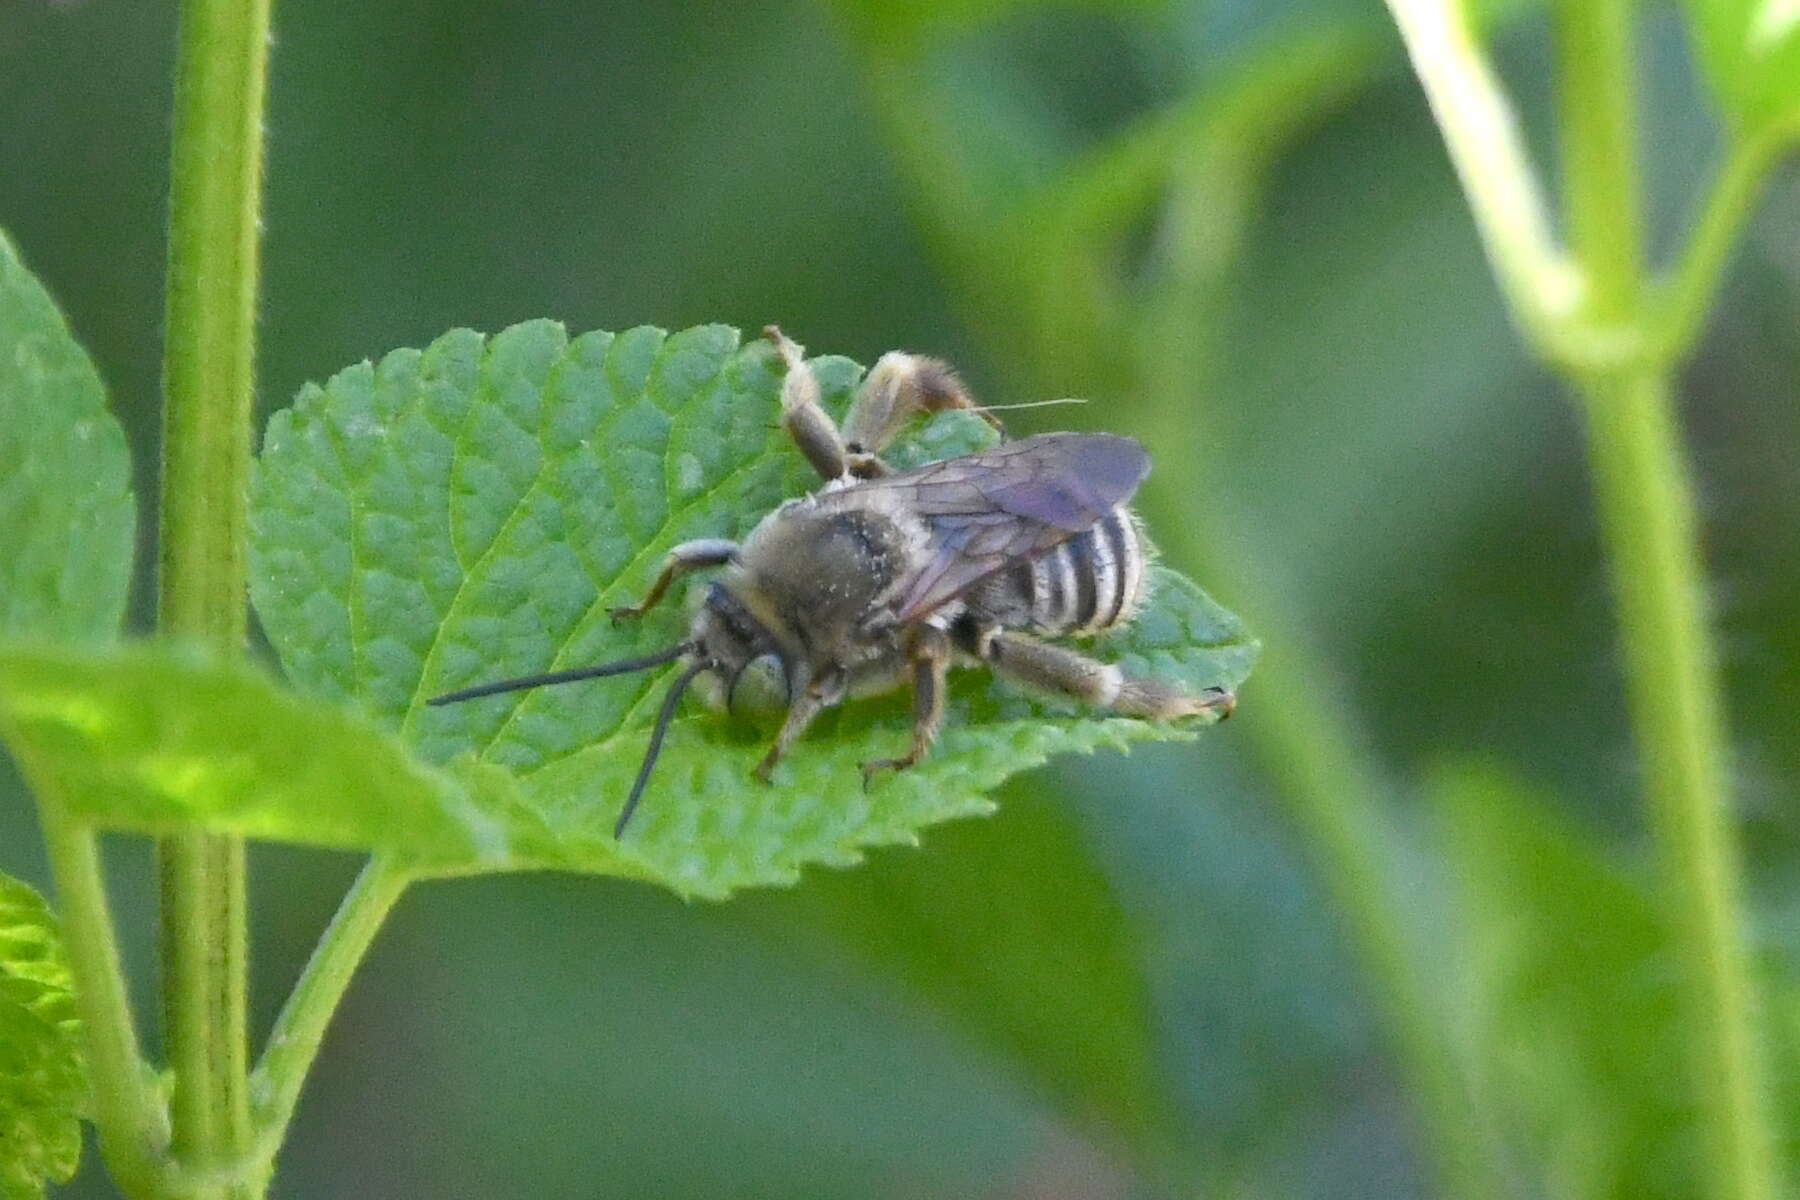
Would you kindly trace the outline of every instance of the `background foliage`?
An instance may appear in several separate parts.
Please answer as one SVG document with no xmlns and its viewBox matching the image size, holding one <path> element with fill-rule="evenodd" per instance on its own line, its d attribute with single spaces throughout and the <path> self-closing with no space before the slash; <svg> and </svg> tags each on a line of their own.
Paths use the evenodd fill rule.
<svg viewBox="0 0 1800 1200">
<path fill-rule="evenodd" d="M 1234 588 L 1276 598 L 1323 663 L 1386 798 L 1384 846 L 1408 919 L 1444 965 L 1432 1003 L 1459 1016 L 1484 1083 L 1479 1110 L 1523 1175 L 1560 1194 L 1684 1192 L 1681 1098 L 1668 1092 L 1664 951 L 1651 900 L 1609 608 L 1573 408 L 1508 327 L 1436 133 L 1378 6 L 1347 0 L 1094 4 L 476 4 L 327 6 L 283 15 L 273 64 L 261 398 L 267 412 L 340 366 L 462 326 L 495 329 L 549 312 L 574 329 L 778 321 L 808 343 L 866 360 L 895 345 L 945 354 L 995 403 L 1085 393 L 1099 403 L 1028 416 L 1135 432 L 1159 455 L 1147 508 L 1174 566 L 1255 563 Z M 932 854 L 880 851 L 871 868 L 725 907 L 691 906 L 623 882 L 511 876 L 410 893 L 347 1002 L 299 1113 L 280 1186 L 290 1195 L 1121 1195 L 1199 1179 L 1219 1192 L 1334 1196 L 1432 1194 L 1431 1166 L 1408 1113 L 1378 1011 L 1269 764 L 1250 755 L 1272 714 L 1251 683 L 1239 721 L 1198 744 L 1062 763 L 1009 788 L 998 816 L 932 834 Z M 1800 1026 L 1791 973 L 1800 866 L 1800 620 L 1799 194 L 1791 172 L 1777 176 L 1683 387 L 1732 709 L 1733 765 L 1774 1030 Z M 0 6 L 0 215 L 97 359 L 143 480 L 154 457 L 171 19 L 161 7 L 93 0 Z M 1671 245 L 1717 144 L 1711 97 L 1733 122 L 1760 120 L 1780 61 L 1724 89 L 1715 68 L 1742 33 L 1725 4 L 1702 30 L 1698 69 L 1676 11 L 1649 8 L 1643 54 L 1653 243 Z M 257 850 L 255 998 L 265 1026 L 353 865 L 309 852 Z M 1546 24 L 1528 11 L 1499 33 L 1499 58 L 1541 161 L 1549 161 Z M 4 866 L 42 883 L 27 806 L 8 777 L 0 808 Z M 1034 272 L 1082 237 L 1102 241 L 1107 273 Z M 143 865 L 123 846 L 125 916 L 148 905 Z M 999 249 L 978 261 L 960 234 L 973 228 Z M 106 1194 L 93 1169 L 71 1191 Z M 147 986 L 147 947 L 126 950 Z"/>
</svg>

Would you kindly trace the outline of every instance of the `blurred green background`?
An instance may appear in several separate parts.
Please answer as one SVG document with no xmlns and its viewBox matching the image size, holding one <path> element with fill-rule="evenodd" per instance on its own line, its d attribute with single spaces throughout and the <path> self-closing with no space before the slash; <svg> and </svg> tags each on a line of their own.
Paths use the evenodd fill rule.
<svg viewBox="0 0 1800 1200">
<path fill-rule="evenodd" d="M 778 321 L 813 350 L 869 360 L 896 346 L 950 357 L 990 403 L 1083 393 L 1095 404 L 1016 415 L 1015 429 L 1089 424 L 1138 435 L 1159 459 L 1144 507 L 1172 565 L 1195 573 L 1265 636 L 1269 678 L 1300 678 L 1375 796 L 1386 903 L 1430 970 L 1428 1012 L 1467 1057 L 1478 1111 L 1527 1195 L 1687 1194 L 1680 1058 L 1659 1005 L 1667 976 L 1575 409 L 1513 337 L 1422 98 L 1375 0 L 678 4 L 373 0 L 357 5 L 277 6 L 269 130 L 261 401 L 264 416 L 309 379 L 463 324 L 488 331 L 545 314 L 578 329 Z M 715 908 L 616 881 L 530 876 L 430 885 L 408 895 L 341 1010 L 285 1151 L 277 1194 L 298 1197 L 1435 1196 L 1431 1149 L 1394 1055 L 1392 998 L 1374 985 L 1293 790 L 1282 730 L 1251 679 L 1238 720 L 1192 745 L 1059 763 L 1010 787 L 995 819 L 930 831 L 921 850 L 883 850 L 869 868 Z M 1772 1026 L 1800 1036 L 1800 805 L 1800 187 L 1779 172 L 1682 387 L 1731 704 L 1733 761 Z M 173 7 L 136 0 L 0 1 L 0 217 L 98 362 L 133 444 L 147 531 L 153 526 Z M 1659 246 L 1680 232 L 1716 141 L 1673 12 L 1649 9 L 1643 47 L 1650 206 Z M 338 857 L 261 847 L 254 858 L 255 1014 L 264 1028 L 356 865 Z M 1547 29 L 1529 8 L 1498 28 L 1495 47 L 1542 162 L 1552 162 Z M 141 999 L 150 993 L 148 852 L 119 839 L 117 892 Z M 46 883 L 26 796 L 0 763 L 0 865 Z M 94 1158 L 68 1195 L 111 1195 Z"/>
</svg>

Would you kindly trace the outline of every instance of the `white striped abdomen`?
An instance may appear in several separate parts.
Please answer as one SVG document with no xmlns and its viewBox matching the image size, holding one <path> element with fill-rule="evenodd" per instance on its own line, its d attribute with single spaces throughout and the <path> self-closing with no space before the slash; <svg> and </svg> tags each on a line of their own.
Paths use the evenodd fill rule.
<svg viewBox="0 0 1800 1200">
<path fill-rule="evenodd" d="M 1123 505 L 1114 509 L 1093 526 L 1033 560 L 1016 563 L 988 581 L 971 599 L 971 606 L 1005 625 L 1052 637 L 1097 633 L 1130 619 L 1142 595 L 1146 552 L 1134 518 Z"/>
</svg>

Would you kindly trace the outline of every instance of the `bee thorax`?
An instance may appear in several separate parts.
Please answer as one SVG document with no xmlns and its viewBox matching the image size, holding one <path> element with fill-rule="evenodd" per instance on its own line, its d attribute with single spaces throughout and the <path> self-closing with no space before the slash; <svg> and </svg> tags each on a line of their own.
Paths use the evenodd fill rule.
<svg viewBox="0 0 1800 1200">
<path fill-rule="evenodd" d="M 816 497 L 783 507 L 757 527 L 744 544 L 740 565 L 730 581 L 734 592 L 793 653 L 816 663 L 832 662 L 848 667 L 885 650 L 894 639 L 868 627 L 871 614 L 881 613 L 880 598 L 905 567 L 910 543 L 903 525 L 876 506 L 838 506 Z"/>
</svg>

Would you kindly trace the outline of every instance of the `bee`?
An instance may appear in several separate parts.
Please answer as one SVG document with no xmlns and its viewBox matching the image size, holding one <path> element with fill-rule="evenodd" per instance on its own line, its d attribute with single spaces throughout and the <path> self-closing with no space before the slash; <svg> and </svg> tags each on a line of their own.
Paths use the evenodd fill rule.
<svg viewBox="0 0 1800 1200">
<path fill-rule="evenodd" d="M 682 663 L 655 720 L 640 769 L 614 827 L 620 837 L 638 806 L 680 698 L 697 677 L 710 672 L 726 708 L 751 668 L 773 678 L 787 709 L 780 730 L 754 773 L 763 782 L 820 713 L 848 698 L 911 686 L 914 712 L 910 745 L 901 756 L 862 763 L 865 787 L 879 772 L 911 768 L 929 751 L 945 718 L 946 675 L 951 665 L 980 665 L 1019 682 L 1123 715 L 1162 721 L 1197 715 L 1230 716 L 1236 698 L 1222 687 L 1194 694 L 1160 681 L 1139 677 L 1051 640 L 1095 634 L 1128 623 L 1143 598 L 1148 547 L 1129 502 L 1150 468 L 1148 455 L 1135 439 L 1107 434 L 1051 433 L 1004 442 L 992 449 L 896 472 L 879 457 L 883 448 L 918 414 L 967 409 L 999 427 L 943 362 L 900 352 L 885 354 L 862 382 L 840 430 L 820 404 L 820 388 L 800 348 L 772 325 L 764 331 L 785 364 L 780 424 L 824 481 L 816 492 L 778 505 L 740 543 L 709 537 L 674 546 L 640 603 L 610 610 L 615 623 L 640 616 L 661 601 L 677 578 L 698 569 L 719 568 L 682 641 L 648 656 L 475 686 L 431 699 L 432 705 Z"/>
</svg>

